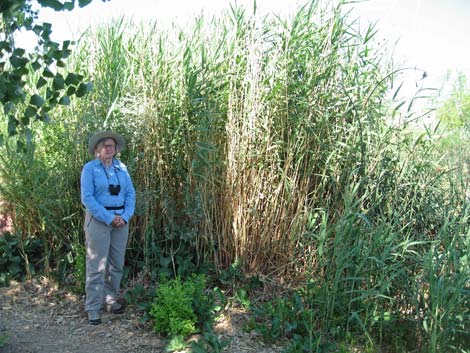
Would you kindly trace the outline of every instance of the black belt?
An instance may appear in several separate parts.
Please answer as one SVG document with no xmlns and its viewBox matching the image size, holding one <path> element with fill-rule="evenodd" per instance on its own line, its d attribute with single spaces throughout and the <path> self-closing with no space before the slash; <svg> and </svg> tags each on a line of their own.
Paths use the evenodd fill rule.
<svg viewBox="0 0 470 353">
<path fill-rule="evenodd" d="M 108 210 L 120 210 L 124 209 L 124 206 L 105 206 L 105 209 Z"/>
</svg>

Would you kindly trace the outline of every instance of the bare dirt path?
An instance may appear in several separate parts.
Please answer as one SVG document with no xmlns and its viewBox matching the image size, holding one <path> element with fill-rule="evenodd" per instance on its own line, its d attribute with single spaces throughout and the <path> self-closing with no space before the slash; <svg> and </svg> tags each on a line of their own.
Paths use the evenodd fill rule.
<svg viewBox="0 0 470 353">
<path fill-rule="evenodd" d="M 23 283 L 13 283 L 7 288 L 0 288 L 0 337 L 7 337 L 7 343 L 0 349 L 0 353 L 88 353 L 92 352 L 107 353 L 155 353 L 165 352 L 166 341 L 152 332 L 150 324 L 139 322 L 142 315 L 135 308 L 129 307 L 123 315 L 104 314 L 102 324 L 97 326 L 88 325 L 86 316 L 83 310 L 83 298 L 71 294 L 56 288 L 45 281 L 44 283 L 33 282 Z M 246 353 L 250 352 L 265 353 L 277 353 L 281 351 L 281 347 L 264 345 L 257 337 L 242 330 L 243 323 L 248 319 L 243 312 L 232 311 L 218 321 L 216 327 L 216 331 L 221 339 L 230 339 L 230 343 L 223 352 Z"/>
</svg>

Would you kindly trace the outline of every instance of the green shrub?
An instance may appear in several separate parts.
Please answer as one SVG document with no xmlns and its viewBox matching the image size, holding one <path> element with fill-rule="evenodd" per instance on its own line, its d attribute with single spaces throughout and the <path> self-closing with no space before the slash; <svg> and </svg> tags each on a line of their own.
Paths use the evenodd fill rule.
<svg viewBox="0 0 470 353">
<path fill-rule="evenodd" d="M 8 286 L 11 280 L 22 280 L 27 273 L 32 274 L 39 268 L 41 261 L 41 254 L 43 246 L 40 239 L 32 237 L 28 237 L 25 239 L 7 232 L 0 238 L 0 286 Z M 25 258 L 27 258 L 28 262 L 25 262 Z"/>
<path fill-rule="evenodd" d="M 161 284 L 157 289 L 156 296 L 151 305 L 150 311 L 150 315 L 154 321 L 154 328 L 155 332 L 172 336 L 186 336 L 195 332 L 198 325 L 211 320 L 212 316 L 212 297 L 206 295 L 204 290 L 206 281 L 205 276 L 201 275 L 196 275 L 185 281 L 178 277 Z"/>
</svg>

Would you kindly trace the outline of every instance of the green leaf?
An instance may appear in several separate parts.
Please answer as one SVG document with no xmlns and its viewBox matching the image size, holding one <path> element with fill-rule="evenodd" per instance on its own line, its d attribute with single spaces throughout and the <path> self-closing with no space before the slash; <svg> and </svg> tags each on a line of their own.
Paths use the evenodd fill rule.
<svg viewBox="0 0 470 353">
<path fill-rule="evenodd" d="M 33 62 L 32 61 L 31 66 L 35 72 L 36 71 L 39 70 L 41 67 L 41 65 L 37 60 Z"/>
<path fill-rule="evenodd" d="M 83 77 L 83 76 L 72 73 L 69 73 L 66 78 L 65 81 L 66 84 L 69 85 L 77 85 L 82 81 Z"/>
<path fill-rule="evenodd" d="M 24 97 L 24 92 L 20 85 L 18 84 L 23 84 L 25 83 L 23 81 L 15 82 L 15 83 L 10 84 L 7 88 L 8 95 L 12 101 L 23 101 Z"/>
<path fill-rule="evenodd" d="M 56 60 L 60 60 L 63 56 L 62 50 L 51 50 L 50 53 L 52 57 Z"/>
<path fill-rule="evenodd" d="M 33 28 L 32 27 L 34 20 L 32 17 L 29 17 L 25 19 L 24 24 L 24 28 L 29 31 Z"/>
<path fill-rule="evenodd" d="M 70 40 L 66 40 L 65 42 L 64 40 L 62 46 L 63 50 L 67 50 L 71 44 L 71 41 Z"/>
<path fill-rule="evenodd" d="M 5 104 L 4 105 L 4 114 L 6 115 L 10 113 L 12 111 L 14 107 L 14 103 L 10 101 Z"/>
<path fill-rule="evenodd" d="M 23 67 L 30 61 L 26 58 L 17 56 L 15 56 L 14 55 L 10 57 L 10 62 L 13 68 L 18 68 Z"/>
<path fill-rule="evenodd" d="M 89 83 L 81 83 L 78 88 L 76 94 L 77 97 L 81 97 L 85 95 L 87 93 L 91 92 L 93 88 L 93 86 L 91 82 L 87 82 Z"/>
<path fill-rule="evenodd" d="M 25 152 L 26 148 L 25 150 L 25 145 L 22 140 L 18 139 L 16 145 L 16 151 L 17 153 L 21 153 Z M 15 272 L 17 272 L 16 270 Z"/>
<path fill-rule="evenodd" d="M 64 10 L 66 10 L 70 11 L 74 9 L 74 1 L 76 0 L 73 0 L 73 2 L 68 2 L 64 3 Z"/>
<path fill-rule="evenodd" d="M 70 56 L 72 52 L 70 49 L 65 49 L 61 51 L 62 57 L 63 58 L 65 59 L 66 58 Z"/>
<path fill-rule="evenodd" d="M 49 98 L 53 97 L 54 93 L 50 88 L 47 88 L 46 93 L 46 99 L 51 99 Z"/>
<path fill-rule="evenodd" d="M 45 102 L 45 100 L 40 96 L 36 94 L 32 95 L 34 96 L 31 96 L 30 104 L 31 104 L 39 108 L 43 106 Z"/>
<path fill-rule="evenodd" d="M 78 0 L 79 7 L 81 8 L 86 6 L 92 2 L 92 0 Z"/>
<path fill-rule="evenodd" d="M 52 78 L 55 76 L 52 71 L 48 68 L 46 67 L 43 72 L 43 76 L 45 77 Z"/>
<path fill-rule="evenodd" d="M 47 84 L 47 81 L 42 77 L 41 76 L 38 80 L 37 85 L 36 83 L 36 88 L 38 88 L 38 89 L 42 87 Z"/>
<path fill-rule="evenodd" d="M 60 98 L 59 103 L 61 105 L 66 105 L 66 106 L 70 105 L 70 98 L 68 96 L 64 96 Z"/>
<path fill-rule="evenodd" d="M 59 50 L 59 45 L 60 47 L 59 43 L 52 41 L 48 41 L 47 44 L 47 48 L 49 48 L 52 53 L 57 50 Z"/>
<path fill-rule="evenodd" d="M 52 25 L 49 23 L 43 23 L 43 30 L 41 36 L 43 39 L 48 40 L 49 40 L 49 37 L 52 32 Z"/>
<path fill-rule="evenodd" d="M 12 50 L 12 48 L 9 42 L 7 41 L 0 41 L 0 51 L 3 50 L 5 50 L 7 52 L 11 52 Z"/>
<path fill-rule="evenodd" d="M 14 116 L 10 115 L 9 114 L 8 121 L 8 128 L 7 128 L 9 137 L 10 136 L 12 136 L 16 134 L 16 129 L 19 124 L 19 122 Z"/>
<path fill-rule="evenodd" d="M 37 114 L 37 110 L 36 108 L 32 106 L 28 106 L 25 111 L 24 116 L 28 118 L 30 118 Z"/>
<path fill-rule="evenodd" d="M 23 57 L 25 53 L 25 49 L 21 48 L 15 48 L 12 54 L 16 56 Z"/>
<path fill-rule="evenodd" d="M 46 113 L 50 112 L 53 108 L 51 106 L 47 105 L 46 105 L 42 107 L 41 110 L 41 111 L 43 114 Z"/>
<path fill-rule="evenodd" d="M 56 0 L 37 0 L 39 4 L 43 7 L 47 7 L 51 8 L 56 11 L 60 11 L 64 9 L 64 6 L 60 1 Z"/>
<path fill-rule="evenodd" d="M 23 67 L 18 68 L 15 70 L 13 72 L 14 75 L 17 75 L 17 77 L 22 77 L 20 76 L 28 75 L 29 73 L 29 71 L 27 67 L 25 66 L 21 66 Z"/>
<path fill-rule="evenodd" d="M 22 122 L 23 126 L 25 126 L 29 125 L 30 121 L 30 117 L 29 117 L 25 115 L 21 118 L 21 124 Z"/>
<path fill-rule="evenodd" d="M 48 55 L 44 55 L 43 58 L 44 63 L 47 65 L 52 65 L 54 63 L 54 59 L 50 58 Z"/>
<path fill-rule="evenodd" d="M 40 35 L 41 31 L 42 33 L 43 27 L 39 25 L 35 25 L 32 30 L 33 30 L 33 31 L 36 35 Z"/>
<path fill-rule="evenodd" d="M 65 86 L 65 84 L 63 76 L 59 73 L 54 77 L 53 81 L 53 85 L 54 89 L 59 90 L 63 89 Z"/>
<path fill-rule="evenodd" d="M 41 122 L 49 123 L 51 120 L 50 116 L 47 114 L 41 114 L 43 115 L 39 116 L 39 120 L 43 121 Z"/>
<path fill-rule="evenodd" d="M 74 94 L 75 94 L 76 90 L 77 89 L 73 86 L 69 86 L 66 93 L 69 97 L 70 96 Z"/>
</svg>

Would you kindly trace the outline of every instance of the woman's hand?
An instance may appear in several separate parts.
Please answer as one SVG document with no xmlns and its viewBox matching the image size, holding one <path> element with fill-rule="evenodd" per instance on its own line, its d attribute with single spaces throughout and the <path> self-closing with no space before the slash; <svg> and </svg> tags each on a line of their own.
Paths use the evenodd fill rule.
<svg viewBox="0 0 470 353">
<path fill-rule="evenodd" d="M 115 228 L 119 228 L 125 226 L 126 223 L 119 215 L 115 215 L 115 216 L 111 224 L 111 226 Z"/>
</svg>

